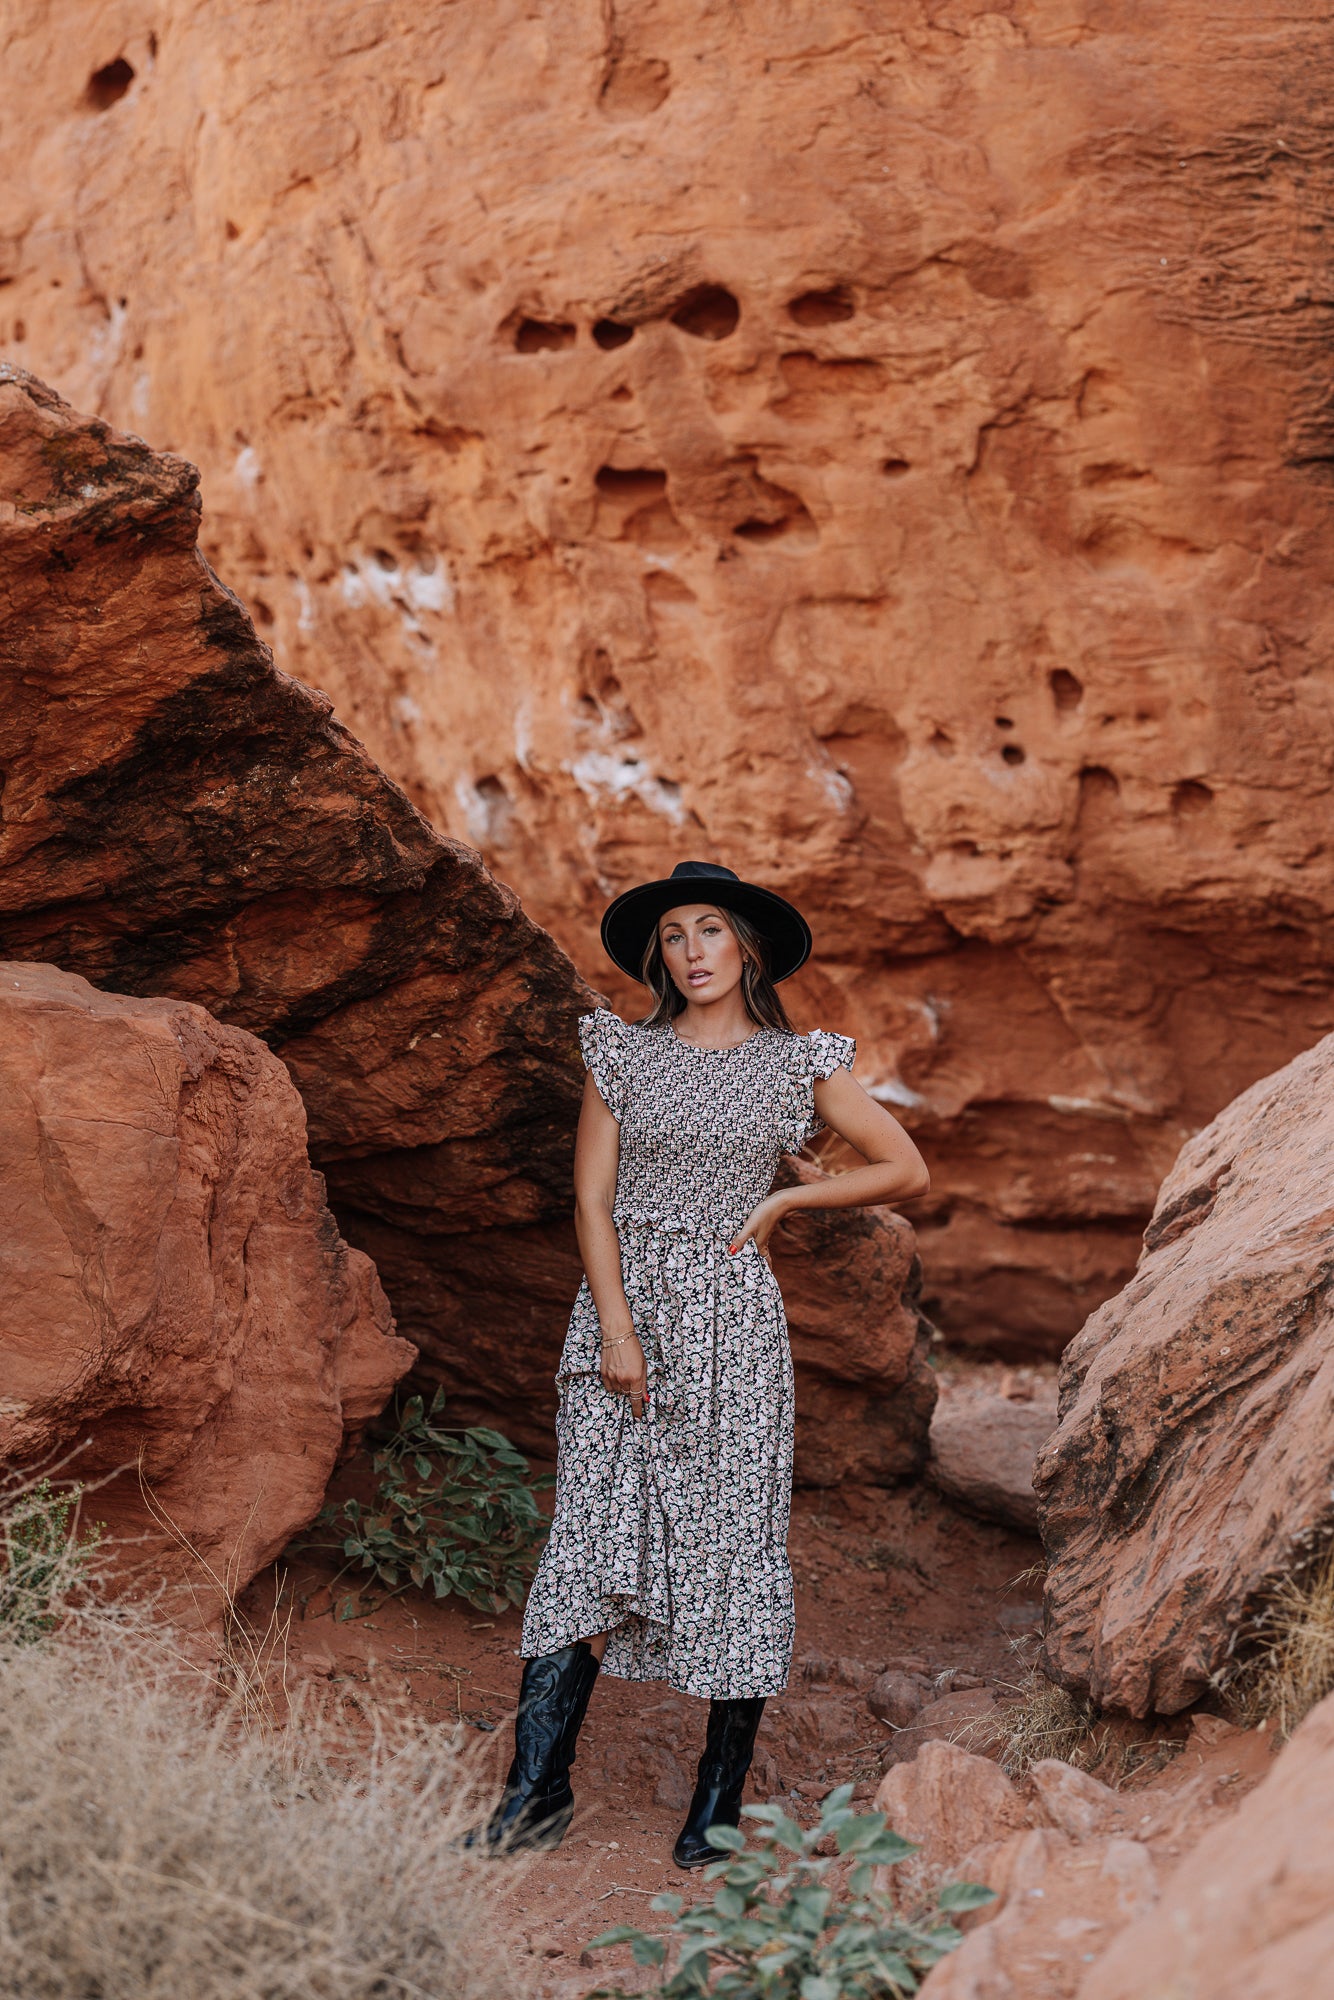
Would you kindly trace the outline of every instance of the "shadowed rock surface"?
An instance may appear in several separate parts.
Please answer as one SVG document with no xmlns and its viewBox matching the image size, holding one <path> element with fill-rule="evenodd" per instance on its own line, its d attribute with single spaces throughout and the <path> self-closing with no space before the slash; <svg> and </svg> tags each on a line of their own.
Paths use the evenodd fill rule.
<svg viewBox="0 0 1334 2000">
<path fill-rule="evenodd" d="M 1127 1714 L 1174 1713 L 1201 1696 L 1244 1639 L 1247 1619 L 1334 1525 L 1334 1192 L 1334 1037 L 1330 1037 L 1245 1093 L 1185 1147 L 1163 1186 L 1138 1271 L 1128 1286 L 1096 1313 L 1068 1351 L 1061 1370 L 1061 1422 L 1039 1457 L 1035 1481 L 1048 1564 L 1045 1649 L 1048 1666 L 1059 1681 Z"/>
<path fill-rule="evenodd" d="M 847 1478 L 885 1485 L 914 1475 L 925 1462 L 937 1378 L 927 1360 L 931 1329 L 919 1310 L 920 1276 L 912 1227 L 889 1208 L 812 1212 L 789 1219 L 772 1239 L 772 1256 L 788 1316 L 797 1382 L 796 1478 L 801 1485 L 832 1486 Z M 577 1246 L 568 1220 L 444 1238 L 405 1230 L 368 1217 L 360 1223 L 358 1239 L 373 1257 L 392 1300 L 407 1300 L 402 1326 L 422 1349 L 418 1373 L 461 1386 L 454 1409 L 461 1418 L 503 1414 L 506 1431 L 527 1450 L 550 1452 L 555 1356 L 582 1272 Z M 818 1176 L 818 1169 L 796 1160 L 785 1162 L 779 1181 Z"/>
<path fill-rule="evenodd" d="M 0 1462 L 10 1469 L 42 1466 L 96 1485 L 84 1512 L 133 1544 L 119 1558 L 171 1587 L 175 1614 L 211 1616 L 315 1516 L 344 1436 L 376 1413 L 415 1354 L 394 1332 L 390 1311 L 370 1260 L 341 1240 L 306 1155 L 303 1105 L 281 1063 L 254 1037 L 180 1000 L 115 996 L 55 967 L 0 961 L 0 1180 L 6 1218 L 0 1260 Z"/>
<path fill-rule="evenodd" d="M 7 584 L 0 615 L 0 766 L 6 775 L 0 848 L 0 947 L 9 957 L 50 961 L 122 993 L 172 993 L 262 1037 L 286 1064 L 306 1103 L 311 1149 L 350 1241 L 377 1232 L 447 1257 L 452 1236 L 484 1244 L 489 1233 L 568 1211 L 573 1129 L 582 1081 L 574 1019 L 592 1000 L 567 960 L 467 846 L 439 836 L 334 717 L 327 698 L 277 672 L 242 607 L 197 553 L 198 479 L 192 467 L 76 414 L 41 384 L 10 371 L 0 376 L 0 556 Z M 406 1281 L 411 1257 L 395 1265 L 396 1307 L 410 1339 L 429 1310 Z M 465 1349 L 455 1379 L 487 1399 L 493 1392 L 485 1355 L 472 1383 Z M 493 1342 L 505 1287 L 490 1302 Z"/>
<path fill-rule="evenodd" d="M 283 665 L 318 687 L 435 823 L 469 839 L 622 1012 L 632 998 L 599 957 L 596 922 L 607 895 L 694 852 L 771 882 L 808 909 L 818 952 L 790 989 L 801 1020 L 858 1034 L 862 1071 L 913 1124 L 934 1176 L 921 1224 L 928 1314 L 952 1337 L 1052 1355 L 1130 1275 L 1157 1187 L 1184 1139 L 1246 1086 L 1334 1028 L 1334 873 L 1330 791 L 1334 536 L 1327 219 L 1334 204 L 1334 27 L 1321 0 L 1219 9 L 1206 1 L 824 0 L 820 8 L 694 0 L 424 7 L 409 0 L 207 6 L 191 0 L 17 0 L 0 168 L 4 338 L 65 394 L 203 466 L 209 555 L 247 599 Z"/>
<path fill-rule="evenodd" d="M 861 1210 L 797 1211 L 774 1234 L 770 1250 L 787 1311 L 797 1383 L 796 1477 L 804 1484 L 830 1487 L 845 1478 L 888 1485 L 919 1472 L 926 1460 L 930 1420 L 937 1396 L 936 1376 L 927 1359 L 932 1328 L 920 1311 L 921 1274 L 913 1228 L 890 1208 L 878 1207 Z M 821 1178 L 819 1170 L 797 1160 L 784 1162 L 777 1183 Z"/>
</svg>

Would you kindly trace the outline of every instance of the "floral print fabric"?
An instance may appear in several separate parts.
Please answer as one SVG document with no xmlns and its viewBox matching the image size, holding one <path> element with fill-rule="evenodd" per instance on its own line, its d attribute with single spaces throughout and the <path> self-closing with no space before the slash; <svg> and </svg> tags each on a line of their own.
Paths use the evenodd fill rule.
<svg viewBox="0 0 1334 2000">
<path fill-rule="evenodd" d="M 793 1642 L 793 1589 L 786 1549 L 793 1449 L 792 1370 L 782 1300 L 770 1267 L 751 1242 L 735 1257 L 726 1246 L 770 1188 L 782 1153 L 797 1150 L 822 1128 L 813 1104 L 813 1083 L 854 1062 L 854 1042 L 823 1030 L 801 1037 L 763 1028 L 731 1051 L 693 1049 L 670 1026 L 636 1027 L 602 1009 L 579 1022 L 585 1062 L 621 1129 L 615 1212 L 626 1294 L 647 1357 L 649 1413 L 636 1422 L 627 1398 L 610 1394 L 600 1381 L 600 1328 L 586 1280 L 576 1300 L 559 1368 L 558 1463 L 553 1527 L 527 1602 L 521 1651 L 531 1658 L 609 1629 L 604 1671 L 634 1680 L 665 1680 L 687 1694 L 723 1698 L 771 1696 L 785 1687 Z"/>
</svg>

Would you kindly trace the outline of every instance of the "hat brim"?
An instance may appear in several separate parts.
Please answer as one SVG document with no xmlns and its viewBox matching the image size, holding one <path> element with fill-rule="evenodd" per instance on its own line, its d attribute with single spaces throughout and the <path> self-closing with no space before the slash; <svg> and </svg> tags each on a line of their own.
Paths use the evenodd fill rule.
<svg viewBox="0 0 1334 2000">
<path fill-rule="evenodd" d="M 791 976 L 805 963 L 812 949 L 812 934 L 805 920 L 794 906 L 769 890 L 742 881 L 703 876 L 660 879 L 626 891 L 612 902 L 602 918 L 601 940 L 609 958 L 632 979 L 642 980 L 643 959 L 660 917 L 675 907 L 706 904 L 732 911 L 748 920 L 767 942 L 770 957 L 769 974 L 775 984 Z"/>
</svg>

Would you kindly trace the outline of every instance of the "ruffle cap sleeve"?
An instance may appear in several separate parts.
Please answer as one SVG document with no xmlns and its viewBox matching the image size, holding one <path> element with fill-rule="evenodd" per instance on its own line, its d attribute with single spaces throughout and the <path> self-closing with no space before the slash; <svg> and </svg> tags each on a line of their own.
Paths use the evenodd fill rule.
<svg viewBox="0 0 1334 2000">
<path fill-rule="evenodd" d="M 607 1009 L 600 1009 L 579 1018 L 578 1027 L 583 1060 L 605 1104 L 619 1122 L 625 1109 L 627 1083 L 626 1070 L 626 1024 Z"/>
<path fill-rule="evenodd" d="M 795 1037 L 791 1059 L 788 1066 L 789 1099 L 783 1145 L 786 1152 L 797 1152 L 825 1128 L 815 1109 L 813 1096 L 814 1082 L 828 1079 L 840 1067 L 852 1068 L 857 1046 L 852 1038 L 831 1031 L 815 1030 L 807 1035 Z"/>
</svg>

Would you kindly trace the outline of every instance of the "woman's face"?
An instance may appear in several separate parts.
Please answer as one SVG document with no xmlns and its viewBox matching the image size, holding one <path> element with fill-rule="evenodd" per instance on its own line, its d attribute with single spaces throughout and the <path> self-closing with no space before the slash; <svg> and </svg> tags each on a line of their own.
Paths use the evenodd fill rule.
<svg viewBox="0 0 1334 2000">
<path fill-rule="evenodd" d="M 686 999 L 698 1003 L 711 1003 L 725 998 L 739 986 L 744 960 L 737 937 L 716 906 L 688 904 L 669 911 L 659 920 L 658 933 L 665 965 L 676 986 Z"/>
</svg>

